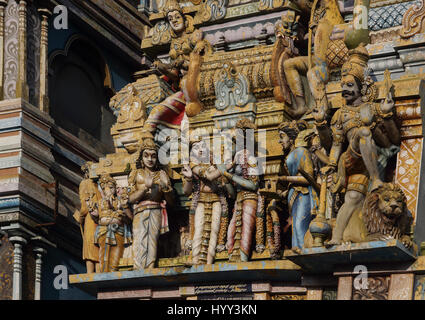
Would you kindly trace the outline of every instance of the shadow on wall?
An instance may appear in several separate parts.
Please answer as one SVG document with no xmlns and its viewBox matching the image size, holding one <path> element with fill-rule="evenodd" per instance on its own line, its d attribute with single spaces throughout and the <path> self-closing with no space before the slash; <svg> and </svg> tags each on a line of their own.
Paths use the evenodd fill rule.
<svg viewBox="0 0 425 320">
<path fill-rule="evenodd" d="M 42 277 L 41 300 L 93 300 L 97 298 L 88 294 L 83 291 L 68 284 L 68 289 L 56 289 L 54 285 L 55 278 L 59 275 L 54 273 L 55 266 L 61 265 L 66 267 L 68 275 L 73 274 L 85 273 L 86 271 L 85 265 L 70 255 L 56 248 L 49 248 L 47 254 L 43 260 L 42 271 Z"/>
<path fill-rule="evenodd" d="M 113 151 L 113 142 L 108 130 L 116 119 L 108 105 L 109 100 L 113 93 L 111 78 L 108 67 L 98 49 L 93 46 L 88 40 L 75 36 L 70 39 L 64 51 L 57 51 L 51 55 L 49 65 L 49 89 L 50 113 L 56 124 L 74 135 L 102 153 Z"/>
</svg>

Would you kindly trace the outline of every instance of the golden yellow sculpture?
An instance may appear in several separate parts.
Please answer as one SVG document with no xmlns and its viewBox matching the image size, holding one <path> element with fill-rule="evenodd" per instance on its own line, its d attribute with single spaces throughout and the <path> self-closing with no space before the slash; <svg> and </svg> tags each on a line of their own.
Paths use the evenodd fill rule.
<svg viewBox="0 0 425 320">
<path fill-rule="evenodd" d="M 159 122 L 170 126 L 178 126 L 182 119 L 184 112 L 190 117 L 197 115 L 201 110 L 202 106 L 199 101 L 198 96 L 198 77 L 202 56 L 207 52 L 211 52 L 211 48 L 208 42 L 204 40 L 202 31 L 194 28 L 193 23 L 193 18 L 188 15 L 184 15 L 181 6 L 174 0 L 169 0 L 164 8 L 166 17 L 171 28 L 171 37 L 172 37 L 169 54 L 171 60 L 171 64 L 166 64 L 158 60 L 154 62 L 154 67 L 158 69 L 172 84 L 173 89 L 178 91 L 166 99 L 160 104 L 153 108 L 146 122 L 146 129 L 154 133 Z"/>
<path fill-rule="evenodd" d="M 97 203 L 100 198 L 100 194 L 96 184 L 89 177 L 89 163 L 86 163 L 81 167 L 84 177 L 79 186 L 79 193 L 81 206 L 80 210 L 76 210 L 74 217 L 80 225 L 83 239 L 83 253 L 82 258 L 86 263 L 87 273 L 99 272 L 99 248 L 95 245 L 94 240 L 98 220 L 96 214 L 89 210 L 91 204 Z"/>
<path fill-rule="evenodd" d="M 278 74 L 274 76 L 275 88 L 275 96 L 278 101 L 285 101 L 290 107 L 287 111 L 293 118 L 300 118 L 307 110 L 304 86 L 300 76 L 307 76 L 311 92 L 315 100 L 316 107 L 321 111 L 327 114 L 327 104 L 324 86 L 327 82 L 329 78 L 329 71 L 327 57 L 329 43 L 331 42 L 330 36 L 335 25 L 340 24 L 344 22 L 339 10 L 336 0 L 315 0 L 312 5 L 311 12 L 302 1 L 288 1 L 284 4 L 288 10 L 282 17 L 282 29 L 277 31 L 277 40 L 275 44 L 274 57 L 272 64 L 278 68 Z M 304 56 L 299 56 L 298 50 L 295 46 L 295 41 L 303 38 L 304 34 L 298 30 L 298 26 L 299 16 L 304 13 L 301 8 L 308 9 L 306 13 L 310 15 L 308 38 L 308 55 Z M 292 106 L 292 102 L 288 91 L 288 87 L 294 98 L 296 106 Z"/>
<path fill-rule="evenodd" d="M 410 236 L 410 229 L 413 219 L 406 206 L 406 198 L 402 190 L 396 185 L 392 183 L 384 183 L 382 186 L 368 194 L 364 203 L 362 210 L 357 210 L 352 216 L 344 232 L 343 239 L 344 242 L 358 242 L 397 239 L 401 241 L 406 248 L 412 248 L 417 249 Z"/>
<path fill-rule="evenodd" d="M 132 219 L 132 214 L 128 206 L 128 196 L 123 188 L 121 195 L 117 195 L 117 185 L 115 180 L 109 175 L 102 175 L 99 180 L 99 184 L 101 189 L 101 198 L 97 203 L 91 202 L 88 204 L 91 214 L 98 217 L 99 224 L 96 230 L 94 241 L 99 247 L 99 254 L 100 272 L 118 271 L 119 262 L 123 254 L 125 246 L 131 244 L 132 239 L 129 224 Z"/>
</svg>

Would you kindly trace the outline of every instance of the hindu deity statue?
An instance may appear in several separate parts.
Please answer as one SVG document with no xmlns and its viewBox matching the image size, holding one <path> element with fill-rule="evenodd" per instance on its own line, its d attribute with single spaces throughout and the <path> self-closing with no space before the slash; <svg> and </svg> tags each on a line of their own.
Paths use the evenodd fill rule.
<svg viewBox="0 0 425 320">
<path fill-rule="evenodd" d="M 166 208 L 166 204 L 173 204 L 173 190 L 170 179 L 167 173 L 159 167 L 157 147 L 154 141 L 153 137 L 144 137 L 141 142 L 135 169 L 130 172 L 128 180 L 129 190 L 129 202 L 132 206 L 134 215 L 133 222 L 133 230 L 134 238 L 132 247 L 133 253 L 134 269 L 153 268 L 155 264 L 157 256 L 158 241 L 160 234 L 168 232 L 168 218 Z"/>
<path fill-rule="evenodd" d="M 327 61 L 327 51 L 333 27 L 344 22 L 339 10 L 337 0 L 320 0 L 313 3 L 307 1 L 287 0 L 285 4 L 287 10 L 282 17 L 282 27 L 276 30 L 277 41 L 275 45 L 274 59 L 277 71 L 277 78 L 279 86 L 275 88 L 275 96 L 278 101 L 285 101 L 291 107 L 286 110 L 294 118 L 300 118 L 306 113 L 307 107 L 304 87 L 301 76 L 307 76 L 310 89 L 318 109 L 326 114 L 327 110 L 327 102 L 324 87 L 329 78 L 329 73 Z M 299 55 L 299 51 L 295 44 L 299 45 L 304 38 L 308 38 L 308 55 Z M 301 21 L 307 16 L 311 17 L 308 23 L 308 35 L 301 27 Z M 293 107 L 288 88 L 295 101 L 295 105 Z"/>
<path fill-rule="evenodd" d="M 205 141 L 201 139 L 192 139 L 190 143 L 191 153 L 191 158 L 190 165 L 185 164 L 182 169 L 183 185 L 183 190 L 186 195 L 192 194 L 192 201 L 189 213 L 189 228 L 190 238 L 186 245 L 188 249 L 192 248 L 192 264 L 213 264 L 216 251 L 223 251 L 225 247 L 226 234 L 228 225 L 228 207 L 226 195 L 234 193 L 232 187 L 213 163 L 211 153 Z"/>
<path fill-rule="evenodd" d="M 83 241 L 83 254 L 82 252 L 83 259 L 86 263 L 87 273 L 99 272 L 99 248 L 95 245 L 94 240 L 98 220 L 96 214 L 96 208 L 90 212 L 88 205 L 90 203 L 95 204 L 100 198 L 100 194 L 96 185 L 93 180 L 89 178 L 89 164 L 85 163 L 81 167 L 84 177 L 79 186 L 79 193 L 81 206 L 80 210 L 76 210 L 74 217 L 80 225 Z"/>
<path fill-rule="evenodd" d="M 279 190 L 281 198 L 285 196 L 289 213 L 292 218 L 292 250 L 299 254 L 304 245 L 304 238 L 313 216 L 315 215 L 319 205 L 318 194 L 320 189 L 317 185 L 314 173 L 314 169 L 311 152 L 308 147 L 309 141 L 315 134 L 311 129 L 307 129 L 307 125 L 305 121 L 282 122 L 279 126 L 279 142 L 282 146 L 283 152 L 283 160 L 279 176 L 279 180 L 282 184 L 283 190 Z"/>
<path fill-rule="evenodd" d="M 198 100 L 197 87 L 196 83 L 202 56 L 208 51 L 212 50 L 209 42 L 203 39 L 203 32 L 193 27 L 193 17 L 184 14 L 182 9 L 177 1 L 173 0 L 168 0 L 164 10 L 165 15 L 171 29 L 171 37 L 172 37 L 169 54 L 171 63 L 164 63 L 158 60 L 153 63 L 154 67 L 160 71 L 172 84 L 172 88 L 177 92 L 167 98 L 162 102 L 153 108 L 148 117 L 145 128 L 151 132 L 155 132 L 158 123 L 166 123 L 170 126 L 179 126 L 185 112 L 189 116 L 194 116 L 200 112 L 201 106 Z"/>
<path fill-rule="evenodd" d="M 376 97 L 377 89 L 369 77 L 365 77 L 369 55 L 365 47 L 361 45 L 349 51 L 349 58 L 342 68 L 342 77 L 341 82 L 342 96 L 346 103 L 334 113 L 331 122 L 331 127 L 333 139 L 332 146 L 329 157 L 330 164 L 321 169 L 323 174 L 332 175 L 331 192 L 340 192 L 345 189 L 345 199 L 337 215 L 336 224 L 329 245 L 340 244 L 343 238 L 343 233 L 354 211 L 361 210 L 366 194 L 379 188 L 383 183 L 379 174 L 378 165 L 377 145 L 384 148 L 400 144 L 400 133 L 395 121 L 394 102 L 392 98 L 391 90 L 388 90 L 387 96 L 380 104 L 373 101 Z M 347 145 L 346 149 L 342 148 Z"/>
<path fill-rule="evenodd" d="M 229 261 L 248 261 L 251 253 L 251 248 L 254 236 L 254 230 L 257 230 L 256 239 L 256 251 L 261 253 L 265 250 L 264 241 L 264 222 L 261 215 L 257 215 L 257 211 L 262 209 L 261 198 L 258 193 L 259 187 L 259 171 L 256 157 L 253 150 L 249 150 L 244 142 L 241 148 L 236 153 L 232 162 L 227 164 L 218 164 L 217 167 L 222 175 L 234 183 L 237 193 L 233 216 L 230 222 L 227 235 L 227 247 L 229 254 Z M 240 141 L 246 141 L 247 135 L 249 139 L 254 139 L 254 132 L 256 125 L 247 118 L 243 118 L 236 123 L 236 129 L 237 135 L 241 135 Z"/>
<path fill-rule="evenodd" d="M 132 215 L 130 208 L 128 206 L 128 197 L 124 188 L 121 195 L 117 194 L 117 183 L 110 175 L 106 174 L 100 177 L 98 183 L 101 189 L 101 199 L 96 203 L 88 201 L 88 206 L 91 214 L 97 217 L 99 222 L 94 237 L 94 242 L 99 248 L 99 268 L 100 272 L 118 271 L 119 261 L 123 254 L 125 246 L 130 245 L 132 240 L 131 235 L 130 226 Z"/>
</svg>

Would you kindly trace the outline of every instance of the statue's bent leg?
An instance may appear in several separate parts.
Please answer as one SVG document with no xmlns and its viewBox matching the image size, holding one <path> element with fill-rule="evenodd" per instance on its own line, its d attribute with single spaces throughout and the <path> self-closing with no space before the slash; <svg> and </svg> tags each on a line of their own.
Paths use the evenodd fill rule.
<svg viewBox="0 0 425 320">
<path fill-rule="evenodd" d="M 287 82 L 290 89 L 295 98 L 297 106 L 296 110 L 292 111 L 293 115 L 298 117 L 303 115 L 307 110 L 304 92 L 303 86 L 300 74 L 305 75 L 308 69 L 308 57 L 301 56 L 288 59 L 284 63 L 284 69 Z"/>
<path fill-rule="evenodd" d="M 234 213 L 230 222 L 229 225 L 227 232 L 227 244 L 228 252 L 231 253 L 233 249 L 235 241 L 236 225 L 236 213 Z"/>
<path fill-rule="evenodd" d="M 241 254 L 241 261 L 248 261 L 249 256 L 251 249 L 253 235 L 255 224 L 255 217 L 257 209 L 257 201 L 249 199 L 250 200 L 244 200 L 242 204 L 242 223 L 241 242 L 241 246 L 240 250 Z"/>
<path fill-rule="evenodd" d="M 115 234 L 116 241 L 116 245 L 110 247 L 109 262 L 110 267 L 110 271 L 118 271 L 119 263 L 121 257 L 122 257 L 124 250 L 124 238 L 123 236 L 119 234 Z"/>
<path fill-rule="evenodd" d="M 86 265 L 87 273 L 94 273 L 95 271 L 95 262 L 94 262 L 90 260 L 86 260 Z"/>
<path fill-rule="evenodd" d="M 107 260 L 105 259 L 106 249 L 106 243 L 105 245 L 106 238 L 106 234 L 103 235 L 98 238 L 99 250 L 99 266 L 100 272 L 105 272 L 109 271 L 109 268 Z"/>
<path fill-rule="evenodd" d="M 202 202 L 198 202 L 198 204 L 195 213 L 195 218 L 194 222 L 195 228 L 194 235 L 192 243 L 192 263 L 194 264 L 198 264 L 199 262 L 199 257 L 201 249 L 201 245 L 202 235 L 204 223 L 204 205 Z"/>
<path fill-rule="evenodd" d="M 353 149 L 357 147 L 359 148 L 354 150 L 355 151 L 359 150 L 372 182 L 371 192 L 376 189 L 383 184 L 379 177 L 379 172 L 377 163 L 377 153 L 376 146 L 373 140 L 371 130 L 367 127 L 363 127 L 358 129 L 356 136 L 353 142 Z"/>
<path fill-rule="evenodd" d="M 345 196 L 344 203 L 341 207 L 337 215 L 336 225 L 333 231 L 332 239 L 326 244 L 330 245 L 335 244 L 340 244 L 342 240 L 344 231 L 353 213 L 358 207 L 362 206 L 364 199 L 364 195 L 358 191 L 352 190 L 347 190 Z"/>
<path fill-rule="evenodd" d="M 216 250 L 221 219 L 221 212 L 222 210 L 221 203 L 217 201 L 213 203 L 212 208 L 212 214 L 211 231 L 209 244 L 208 249 L 207 264 L 212 264 L 214 261 Z"/>
</svg>

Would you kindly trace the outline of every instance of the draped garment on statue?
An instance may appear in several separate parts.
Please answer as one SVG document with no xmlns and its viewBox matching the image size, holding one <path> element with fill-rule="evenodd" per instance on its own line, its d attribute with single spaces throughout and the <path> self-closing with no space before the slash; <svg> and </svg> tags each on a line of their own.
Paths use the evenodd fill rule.
<svg viewBox="0 0 425 320">
<path fill-rule="evenodd" d="M 318 208 L 319 202 L 317 193 L 312 186 L 302 186 L 291 183 L 289 186 L 288 201 L 288 208 L 292 218 L 292 247 L 302 248 L 304 244 L 304 237 L 309 227 L 312 217 Z M 285 162 L 290 176 L 300 176 L 300 168 L 311 177 L 314 177 L 313 165 L 309 151 L 303 147 L 298 147 L 291 152 L 287 157 Z"/>
</svg>

